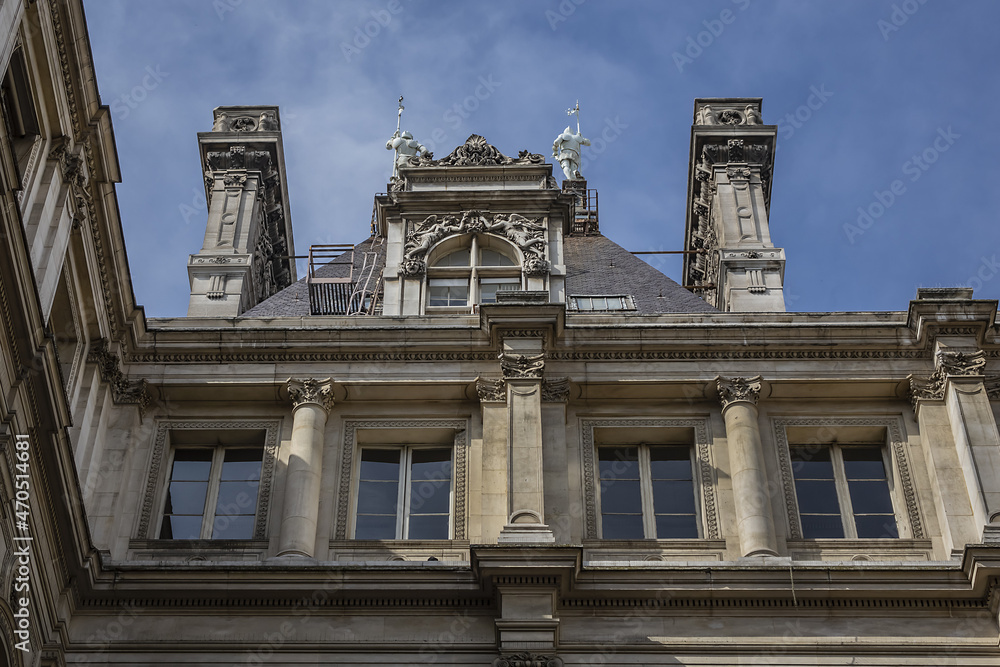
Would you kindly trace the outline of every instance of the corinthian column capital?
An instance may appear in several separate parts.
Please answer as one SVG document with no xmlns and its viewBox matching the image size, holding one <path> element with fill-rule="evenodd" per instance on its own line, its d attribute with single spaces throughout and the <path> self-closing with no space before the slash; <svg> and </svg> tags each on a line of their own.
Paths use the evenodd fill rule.
<svg viewBox="0 0 1000 667">
<path fill-rule="evenodd" d="M 735 402 L 746 402 L 756 405 L 758 401 L 762 385 L 762 377 L 758 375 L 750 378 L 735 377 L 729 378 L 717 377 L 716 382 L 720 401 L 724 409 Z"/>
<path fill-rule="evenodd" d="M 315 404 L 327 411 L 333 408 L 334 402 L 331 378 L 322 379 L 306 378 L 289 378 L 286 382 L 286 389 L 295 409 L 304 404 Z"/>
</svg>

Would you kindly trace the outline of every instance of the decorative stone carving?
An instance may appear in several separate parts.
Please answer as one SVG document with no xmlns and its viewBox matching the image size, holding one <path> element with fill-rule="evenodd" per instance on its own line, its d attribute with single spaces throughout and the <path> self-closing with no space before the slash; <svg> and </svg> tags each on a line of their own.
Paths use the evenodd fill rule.
<svg viewBox="0 0 1000 667">
<path fill-rule="evenodd" d="M 967 353 L 956 351 L 939 351 L 936 357 L 936 366 L 941 373 L 948 375 L 966 376 L 971 375 L 981 375 L 986 363 L 985 354 L 981 349 L 975 352 Z"/>
<path fill-rule="evenodd" d="M 426 254 L 435 244 L 449 236 L 468 233 L 489 233 L 505 238 L 518 247 L 525 257 L 525 270 L 540 272 L 528 275 L 540 275 L 548 272 L 549 268 L 546 260 L 545 223 L 538 219 L 532 220 L 515 213 L 492 215 L 478 211 L 464 211 L 461 216 L 433 214 L 413 226 L 407 235 L 401 271 L 401 275 L 421 275 L 425 270 L 425 266 L 421 267 L 411 262 L 418 261 L 423 265 Z"/>
<path fill-rule="evenodd" d="M 745 124 L 750 125 L 757 125 L 762 124 L 762 119 L 760 114 L 753 105 L 747 104 L 744 111 Z"/>
<path fill-rule="evenodd" d="M 550 263 L 546 260 L 534 256 L 526 258 L 523 269 L 525 275 L 531 277 L 539 277 L 548 275 L 551 269 Z"/>
<path fill-rule="evenodd" d="M 493 660 L 492 667 L 563 667 L 564 663 L 562 659 L 553 655 L 549 655 L 535 654 L 526 652 L 501 656 Z"/>
<path fill-rule="evenodd" d="M 406 165 L 411 167 L 440 166 L 495 166 L 521 164 L 544 164 L 544 156 L 530 153 L 525 150 L 519 152 L 519 157 L 515 159 L 505 155 L 486 141 L 484 137 L 476 134 L 471 134 L 463 145 L 459 146 L 448 155 L 440 160 L 433 160 L 432 155 L 422 156 L 415 156 L 408 158 Z"/>
<path fill-rule="evenodd" d="M 274 113 L 270 111 L 266 111 L 260 114 L 257 130 L 260 131 L 279 131 L 280 129 L 279 125 Z"/>
<path fill-rule="evenodd" d="M 108 341 L 102 338 L 94 342 L 88 357 L 88 362 L 97 364 L 102 380 L 108 383 L 111 388 L 113 401 L 117 404 L 134 404 L 139 408 L 140 416 L 144 416 L 146 410 L 151 400 L 148 390 L 148 384 L 145 378 L 135 381 L 130 381 L 120 368 L 119 358 L 109 350 Z"/>
<path fill-rule="evenodd" d="M 752 172 L 748 167 L 728 167 L 726 171 L 730 180 L 748 180 L 751 176 Z"/>
<path fill-rule="evenodd" d="M 726 109 L 718 112 L 718 119 L 720 123 L 730 125 L 738 125 L 745 124 L 745 120 L 742 113 L 736 110 L 730 109 Z"/>
<path fill-rule="evenodd" d="M 245 184 L 248 176 L 244 173 L 234 173 L 232 174 L 226 174 L 224 178 L 224 185 L 227 187 L 243 188 Z"/>
<path fill-rule="evenodd" d="M 712 125 L 717 124 L 717 119 L 711 105 L 704 105 L 699 109 L 697 123 L 701 125 Z"/>
<path fill-rule="evenodd" d="M 420 259 L 404 259 L 400 266 L 399 274 L 406 277 L 420 276 L 426 273 L 426 264 L 424 260 Z"/>
<path fill-rule="evenodd" d="M 543 380 L 541 401 L 546 402 L 564 402 L 568 401 L 570 391 L 569 378 L 554 378 Z"/>
<path fill-rule="evenodd" d="M 247 116 L 242 116 L 233 119 L 229 125 L 230 131 L 241 132 L 249 132 L 257 129 L 257 121 L 251 117 Z"/>
<path fill-rule="evenodd" d="M 506 384 L 502 378 L 477 378 L 476 383 L 476 389 L 480 402 L 506 402 Z"/>
<path fill-rule="evenodd" d="M 717 377 L 716 382 L 721 404 L 725 408 L 736 402 L 749 402 L 757 405 L 761 388 L 762 377 L 760 375 L 750 378 L 735 377 L 731 378 Z"/>
<path fill-rule="evenodd" d="M 332 382 L 330 378 L 318 380 L 312 378 L 306 379 L 290 379 L 286 381 L 287 392 L 295 408 L 306 403 L 313 403 L 319 405 L 328 411 L 333 408 L 334 402 L 332 391 Z"/>
<path fill-rule="evenodd" d="M 995 400 L 1000 400 L 1000 377 L 993 377 L 986 381 L 985 386 L 988 398 Z"/>
<path fill-rule="evenodd" d="M 212 131 L 228 131 L 229 123 L 228 116 L 225 112 L 221 112 L 214 120 Z"/>
<path fill-rule="evenodd" d="M 213 171 L 236 169 L 255 170 L 269 174 L 272 170 L 270 154 L 266 151 L 257 151 L 247 150 L 245 145 L 236 145 L 231 147 L 229 151 L 209 152 L 206 157 L 206 170 Z"/>
<path fill-rule="evenodd" d="M 544 354 L 531 355 L 527 355 L 504 353 L 500 353 L 499 358 L 504 379 L 537 379 L 541 378 L 544 370 Z"/>
</svg>

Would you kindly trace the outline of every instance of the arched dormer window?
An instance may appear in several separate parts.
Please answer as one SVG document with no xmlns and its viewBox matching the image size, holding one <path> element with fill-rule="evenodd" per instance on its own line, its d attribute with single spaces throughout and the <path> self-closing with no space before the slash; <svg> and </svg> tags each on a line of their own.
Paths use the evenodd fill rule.
<svg viewBox="0 0 1000 667">
<path fill-rule="evenodd" d="M 521 268 L 517 250 L 505 241 L 491 235 L 479 234 L 448 238 L 429 253 L 427 303 L 430 312 L 471 312 L 479 305 L 495 303 L 497 291 L 522 289 Z"/>
</svg>

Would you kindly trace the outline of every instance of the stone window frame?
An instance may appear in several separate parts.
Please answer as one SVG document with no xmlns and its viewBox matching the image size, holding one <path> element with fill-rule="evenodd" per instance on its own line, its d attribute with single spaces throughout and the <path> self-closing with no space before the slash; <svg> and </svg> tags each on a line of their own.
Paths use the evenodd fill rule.
<svg viewBox="0 0 1000 667">
<path fill-rule="evenodd" d="M 910 463 L 900 419 L 896 417 L 823 417 L 773 417 L 772 422 L 776 453 L 780 474 L 789 540 L 805 540 L 810 538 L 803 538 L 790 455 L 787 427 L 852 427 L 856 426 L 883 428 L 885 432 L 885 440 L 882 444 L 889 467 L 887 477 L 890 484 L 890 492 L 898 518 L 897 524 L 898 538 L 884 538 L 895 540 L 924 539 L 925 535 L 912 478 Z M 823 540 L 844 541 L 852 539 L 846 538 L 814 538 Z"/>
<path fill-rule="evenodd" d="M 454 235 L 443 239 L 432 247 L 427 254 L 428 259 L 425 283 L 426 289 L 423 301 L 426 313 L 474 312 L 481 304 L 481 279 L 492 280 L 506 278 L 511 280 L 516 279 L 523 290 L 527 280 L 523 274 L 523 254 L 516 246 L 500 236 L 486 232 Z M 468 291 L 465 305 L 447 306 L 436 306 L 430 304 L 430 291 L 433 280 L 463 281 Z M 469 264 L 465 266 L 436 266 L 437 261 L 463 249 L 469 249 Z M 492 250 L 512 261 L 512 265 L 483 265 L 480 258 L 482 250 Z"/>
<path fill-rule="evenodd" d="M 189 420 L 159 420 L 156 426 L 154 443 L 150 458 L 148 476 L 136 535 L 138 540 L 152 540 L 165 543 L 187 541 L 181 540 L 159 540 L 158 522 L 152 520 L 161 516 L 169 473 L 167 466 L 172 446 L 169 437 L 170 431 L 187 430 L 264 430 L 263 456 L 255 522 L 252 540 L 266 540 L 268 520 L 273 492 L 274 472 L 279 444 L 280 420 L 236 420 L 232 421 L 212 420 L 199 421 Z M 227 542 L 221 539 L 201 541 L 210 544 Z"/>
<path fill-rule="evenodd" d="M 596 450 L 598 445 L 594 434 L 595 428 L 691 428 L 694 434 L 691 444 L 695 466 L 695 478 L 698 518 L 703 534 L 698 540 L 720 540 L 720 526 L 714 458 L 712 454 L 709 417 L 699 418 L 597 418 L 581 419 L 581 455 L 583 464 L 585 511 L 584 540 L 603 540 L 598 529 L 599 519 L 597 497 L 599 493 Z M 667 542 L 673 538 L 664 538 Z"/>
<path fill-rule="evenodd" d="M 357 476 L 356 463 L 358 459 L 357 454 L 362 445 L 358 441 L 358 432 L 368 429 L 399 429 L 403 431 L 426 429 L 453 429 L 453 477 L 452 534 L 449 540 L 466 540 L 468 532 L 468 518 L 467 514 L 468 498 L 468 419 L 410 419 L 406 420 L 380 419 L 344 420 L 344 437 L 340 463 L 340 478 L 337 501 L 334 540 L 353 540 L 347 536 L 351 531 L 349 527 L 355 511 L 353 506 L 355 483 Z M 404 539 L 397 542 L 411 542 Z M 416 540 L 423 543 L 427 540 Z"/>
</svg>

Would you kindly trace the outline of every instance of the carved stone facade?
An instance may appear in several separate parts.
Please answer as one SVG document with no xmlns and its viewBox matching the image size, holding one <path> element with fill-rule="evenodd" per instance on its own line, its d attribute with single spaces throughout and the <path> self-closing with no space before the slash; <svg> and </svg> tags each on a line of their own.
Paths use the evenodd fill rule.
<svg viewBox="0 0 1000 667">
<path fill-rule="evenodd" d="M 403 164 L 388 193 L 375 195 L 372 239 L 357 247 L 371 256 L 373 307 L 356 316 L 309 315 L 306 286 L 296 284 L 277 106 L 219 107 L 199 141 L 209 207 L 206 245 L 189 261 L 197 307 L 190 318 L 149 318 L 134 299 L 121 224 L 108 200 L 119 177 L 109 113 L 100 106 L 81 0 L 2 2 L 3 63 L 22 56 L 40 122 L 26 162 L 0 141 L 0 176 L 8 205 L 0 208 L 0 537 L 0 663 L 18 667 L 86 664 L 436 664 L 555 667 L 597 664 L 833 666 L 854 663 L 994 665 L 1000 643 L 1000 342 L 995 301 L 976 300 L 968 288 L 923 289 L 896 313 L 786 313 L 777 308 L 783 253 L 770 242 L 768 211 L 775 127 L 763 124 L 759 98 L 696 101 L 683 285 L 721 307 L 713 309 L 605 238 L 595 220 L 582 220 L 580 187 L 558 188 L 540 155 L 507 156 L 476 134 L 446 157 Z M 877 537 L 857 529 L 871 515 Z M 469 262 L 435 265 L 454 252 Z"/>
</svg>

